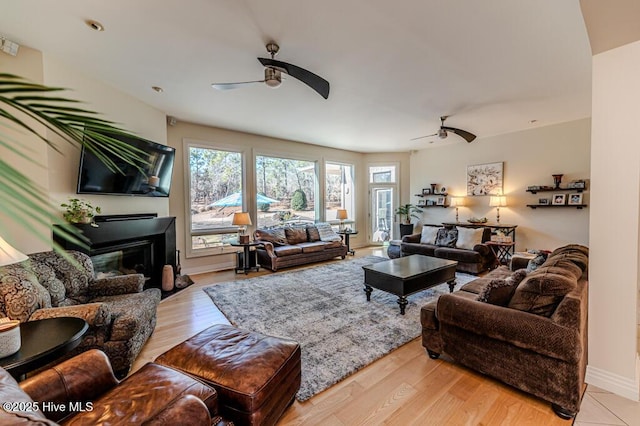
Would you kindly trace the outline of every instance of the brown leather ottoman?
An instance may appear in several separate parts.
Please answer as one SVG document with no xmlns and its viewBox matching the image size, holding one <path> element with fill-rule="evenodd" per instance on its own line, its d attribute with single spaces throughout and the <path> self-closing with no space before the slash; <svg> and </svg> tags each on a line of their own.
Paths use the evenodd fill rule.
<svg viewBox="0 0 640 426">
<path fill-rule="evenodd" d="M 293 341 L 238 329 L 232 326 L 220 324 L 212 326 L 159 356 L 155 363 L 175 368 L 200 379 L 214 387 L 218 393 L 218 398 L 220 414 L 240 425 L 275 425 L 277 421 L 292 402 L 300 386 L 301 376 L 300 345 Z"/>
</svg>

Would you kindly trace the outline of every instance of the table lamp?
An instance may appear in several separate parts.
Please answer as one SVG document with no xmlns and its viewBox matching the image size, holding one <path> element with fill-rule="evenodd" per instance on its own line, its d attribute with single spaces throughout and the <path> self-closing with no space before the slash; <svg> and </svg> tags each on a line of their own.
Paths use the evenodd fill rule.
<svg viewBox="0 0 640 426">
<path fill-rule="evenodd" d="M 496 207 L 497 211 L 497 223 L 501 222 L 500 221 L 500 217 L 499 208 L 507 206 L 506 200 L 506 196 L 491 196 L 490 199 L 490 204 L 488 204 L 492 207 Z"/>
<path fill-rule="evenodd" d="M 240 244 L 245 244 L 249 243 L 249 236 L 245 234 L 247 225 L 252 225 L 250 216 L 248 212 L 238 212 L 235 213 L 232 221 L 232 225 L 239 226 L 239 236 L 238 240 Z"/>
<path fill-rule="evenodd" d="M 0 318 L 0 357 L 5 357 L 17 353 L 21 346 L 19 321 L 6 318 Z M 28 257 L 11 246 L 0 236 L 0 267 L 25 261 Z"/>
<path fill-rule="evenodd" d="M 344 231 L 344 221 L 348 218 L 348 214 L 346 209 L 338 209 L 336 214 L 336 218 L 340 220 L 339 230 L 340 232 Z"/>
<path fill-rule="evenodd" d="M 458 210 L 459 206 L 464 206 L 464 197 L 452 197 L 451 200 L 451 205 L 455 207 L 456 215 L 456 223 L 459 223 L 459 212 Z"/>
</svg>

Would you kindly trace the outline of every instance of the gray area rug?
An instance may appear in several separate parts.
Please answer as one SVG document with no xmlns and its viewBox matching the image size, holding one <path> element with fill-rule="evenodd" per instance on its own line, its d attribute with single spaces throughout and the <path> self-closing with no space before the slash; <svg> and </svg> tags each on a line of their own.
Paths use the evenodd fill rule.
<svg viewBox="0 0 640 426">
<path fill-rule="evenodd" d="M 421 335 L 420 307 L 440 294 L 448 292 L 448 284 L 443 284 L 409 296 L 405 315 L 400 315 L 396 296 L 374 289 L 369 303 L 365 299 L 362 265 L 388 260 L 382 257 L 369 256 L 299 270 L 217 284 L 204 290 L 232 324 L 243 329 L 292 339 L 300 343 L 302 352 L 302 385 L 296 397 L 300 402 L 308 399 L 404 344 Z M 456 288 L 476 277 L 456 272 L 457 283 Z"/>
</svg>

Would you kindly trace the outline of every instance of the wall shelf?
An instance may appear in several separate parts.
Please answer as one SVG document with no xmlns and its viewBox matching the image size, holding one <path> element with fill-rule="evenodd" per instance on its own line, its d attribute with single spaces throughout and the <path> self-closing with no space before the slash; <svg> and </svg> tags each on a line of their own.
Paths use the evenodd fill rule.
<svg viewBox="0 0 640 426">
<path fill-rule="evenodd" d="M 543 208 L 560 207 L 558 208 L 567 207 L 571 207 L 579 209 L 582 209 L 588 206 L 585 204 L 555 204 L 557 205 L 550 204 L 544 205 L 546 204 L 527 204 L 527 207 L 529 207 L 533 209 L 539 208 Z"/>
<path fill-rule="evenodd" d="M 535 194 L 539 192 L 552 192 L 565 191 L 582 193 L 586 188 L 554 188 L 548 189 L 550 188 L 546 188 L 542 189 L 527 189 L 526 192 L 531 192 L 529 193 Z"/>
</svg>

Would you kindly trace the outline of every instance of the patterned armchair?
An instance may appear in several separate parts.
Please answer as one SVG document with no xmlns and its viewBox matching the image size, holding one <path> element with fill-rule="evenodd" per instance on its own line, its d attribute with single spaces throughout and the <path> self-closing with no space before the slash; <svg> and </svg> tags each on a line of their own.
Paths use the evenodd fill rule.
<svg viewBox="0 0 640 426">
<path fill-rule="evenodd" d="M 95 348 L 103 350 L 109 358 L 115 373 L 120 377 L 125 376 L 144 344 L 155 328 L 157 307 L 160 300 L 160 290 L 156 288 L 143 290 L 144 278 L 141 274 L 135 274 L 95 279 L 91 258 L 82 252 L 68 251 L 81 267 L 75 266 L 57 253 L 49 251 L 29 255 L 29 259 L 21 263 L 0 268 L 0 315 L 23 322 L 33 320 L 65 316 L 83 318 L 89 325 L 89 329 L 78 347 L 67 356 Z"/>
</svg>

